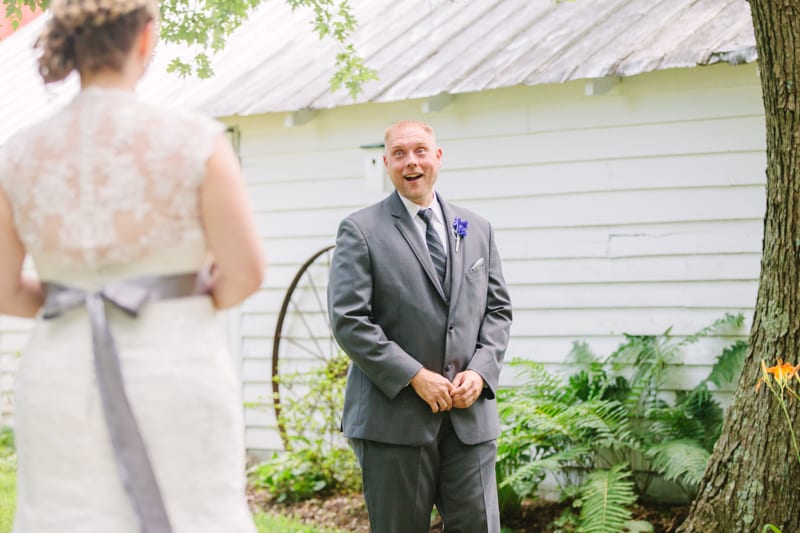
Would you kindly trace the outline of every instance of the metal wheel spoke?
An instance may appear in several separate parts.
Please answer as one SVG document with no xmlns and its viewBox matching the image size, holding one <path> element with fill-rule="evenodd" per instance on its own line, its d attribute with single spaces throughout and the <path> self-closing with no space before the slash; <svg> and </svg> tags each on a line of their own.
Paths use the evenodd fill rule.
<svg viewBox="0 0 800 533">
<path fill-rule="evenodd" d="M 317 303 L 320 309 L 326 309 L 327 307 L 326 305 L 320 297 L 318 288 L 314 281 L 313 277 L 309 271 L 307 274 L 309 280 L 309 284 L 317 301 Z M 325 313 L 325 317 L 327 325 L 329 330 L 331 330 L 330 317 L 329 319 L 328 313 Z"/>
<path fill-rule="evenodd" d="M 283 337 L 284 340 L 303 351 L 312 356 L 316 359 L 321 360 L 326 360 L 324 358 L 320 358 L 318 353 L 315 352 L 298 341 L 293 337 Z"/>
<path fill-rule="evenodd" d="M 281 415 L 282 405 L 290 405 L 308 394 L 311 377 L 320 364 L 327 366 L 337 354 L 337 346 L 332 334 L 330 319 L 327 310 L 327 298 L 323 298 L 321 278 L 328 275 L 331 258 L 332 244 L 316 252 L 298 269 L 285 294 L 279 314 L 273 339 L 272 362 L 272 375 L 273 405 L 278 422 L 278 429 L 285 448 L 290 449 L 292 436 L 303 436 L 303 430 L 314 431 L 315 424 L 298 428 L 296 422 L 297 413 L 286 412 L 289 416 L 284 419 Z M 281 362 L 281 358 L 288 358 L 288 347 L 297 347 L 290 351 L 302 358 L 302 354 L 310 355 L 312 360 L 304 359 L 296 372 L 286 372 L 286 361 Z M 335 428 L 324 431 L 322 437 L 327 440 L 337 437 L 326 433 L 339 431 Z M 318 405 L 306 414 L 321 412 Z M 311 316 L 322 312 L 323 321 Z M 289 333 L 298 328 L 300 336 Z M 317 309 L 302 309 L 303 304 Z M 281 372 L 285 372 L 285 379 L 281 380 Z M 310 343 L 302 335 L 307 334 Z"/>
<path fill-rule="evenodd" d="M 295 309 L 296 315 L 300 320 L 304 326 L 310 338 L 314 343 L 318 351 L 321 355 L 323 352 L 322 348 L 319 343 L 311 327 L 306 319 L 304 315 L 300 310 L 298 305 L 292 300 L 292 305 Z M 324 357 L 319 358 L 324 361 Z"/>
</svg>

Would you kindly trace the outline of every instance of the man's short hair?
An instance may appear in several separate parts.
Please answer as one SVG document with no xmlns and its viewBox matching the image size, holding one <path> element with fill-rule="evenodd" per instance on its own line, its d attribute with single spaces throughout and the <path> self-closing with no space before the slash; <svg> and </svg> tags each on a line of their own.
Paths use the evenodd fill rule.
<svg viewBox="0 0 800 533">
<path fill-rule="evenodd" d="M 436 137 L 432 126 L 424 122 L 416 120 L 406 119 L 397 122 L 387 127 L 384 133 L 384 145 L 385 149 L 389 148 L 390 133 L 396 128 L 403 126 L 417 126 L 421 128 L 433 137 L 434 145 L 436 144 Z"/>
</svg>

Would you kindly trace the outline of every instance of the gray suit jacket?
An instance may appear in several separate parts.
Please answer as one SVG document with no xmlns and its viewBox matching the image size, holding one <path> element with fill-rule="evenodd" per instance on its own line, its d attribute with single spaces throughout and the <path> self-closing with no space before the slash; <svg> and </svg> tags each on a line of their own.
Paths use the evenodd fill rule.
<svg viewBox="0 0 800 533">
<path fill-rule="evenodd" d="M 449 242 L 446 290 L 439 282 L 426 245 L 396 191 L 381 202 L 354 213 L 340 223 L 332 265 L 328 291 L 329 309 L 333 331 L 338 343 L 353 361 L 348 374 L 342 424 L 345 436 L 402 445 L 420 445 L 430 443 L 436 438 L 443 415 L 434 413 L 407 383 L 423 367 L 452 379 L 459 372 L 469 368 L 480 374 L 488 386 L 478 400 L 469 408 L 450 410 L 451 420 L 459 439 L 466 444 L 476 444 L 498 438 L 500 431 L 495 395 L 511 322 L 511 307 L 491 226 L 486 220 L 471 212 L 448 203 L 439 197 L 446 223 Z M 456 216 L 468 221 L 467 235 L 462 239 L 457 253 L 450 225 Z"/>
</svg>

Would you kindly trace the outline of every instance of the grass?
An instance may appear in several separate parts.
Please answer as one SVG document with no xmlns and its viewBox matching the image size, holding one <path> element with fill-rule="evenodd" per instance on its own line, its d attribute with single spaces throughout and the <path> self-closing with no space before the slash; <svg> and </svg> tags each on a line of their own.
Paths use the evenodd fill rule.
<svg viewBox="0 0 800 533">
<path fill-rule="evenodd" d="M 13 520 L 15 505 L 15 476 L 13 471 L 3 467 L 5 465 L 0 465 L 0 533 L 8 533 L 11 529 Z"/>
<path fill-rule="evenodd" d="M 281 516 L 264 513 L 258 513 L 254 517 L 259 533 L 340 533 L 339 531 L 330 529 L 316 529 L 299 523 Z M 9 533 L 11 529 L 13 520 L 16 496 L 15 489 L 15 476 L 13 471 L 3 467 L 0 463 L 0 533 Z"/>
<path fill-rule="evenodd" d="M 294 521 L 281 516 L 263 513 L 260 513 L 254 516 L 259 533 L 344 533 L 340 530 L 330 529 L 319 529 L 309 526 L 300 524 Z"/>
</svg>

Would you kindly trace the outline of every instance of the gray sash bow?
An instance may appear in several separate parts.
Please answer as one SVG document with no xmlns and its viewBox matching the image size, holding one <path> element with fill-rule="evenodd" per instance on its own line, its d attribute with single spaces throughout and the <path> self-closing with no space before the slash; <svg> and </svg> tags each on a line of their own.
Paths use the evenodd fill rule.
<svg viewBox="0 0 800 533">
<path fill-rule="evenodd" d="M 120 309 L 130 316 L 136 317 L 144 305 L 150 301 L 204 294 L 208 292 L 196 273 L 165 276 L 153 276 L 112 283 L 96 293 L 52 283 L 44 283 L 46 296 L 42 315 L 45 320 L 55 318 L 74 308 L 85 306 L 90 317 L 95 367 L 102 406 L 120 476 L 139 520 L 142 533 L 171 533 L 172 529 L 146 448 L 125 391 L 118 353 L 107 320 L 105 308 L 106 302 Z"/>
</svg>

